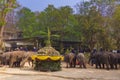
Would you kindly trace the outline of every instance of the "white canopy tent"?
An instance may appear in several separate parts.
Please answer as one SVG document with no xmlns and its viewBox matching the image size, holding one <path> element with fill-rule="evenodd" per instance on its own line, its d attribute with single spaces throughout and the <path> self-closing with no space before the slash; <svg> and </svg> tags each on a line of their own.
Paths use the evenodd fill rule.
<svg viewBox="0 0 120 80">
<path fill-rule="evenodd" d="M 24 45 L 22 46 L 27 45 L 35 45 L 33 43 L 27 42 L 17 42 L 17 45 Z"/>
<path fill-rule="evenodd" d="M 4 46 L 7 47 L 11 47 L 11 44 L 6 42 L 4 42 Z"/>
</svg>

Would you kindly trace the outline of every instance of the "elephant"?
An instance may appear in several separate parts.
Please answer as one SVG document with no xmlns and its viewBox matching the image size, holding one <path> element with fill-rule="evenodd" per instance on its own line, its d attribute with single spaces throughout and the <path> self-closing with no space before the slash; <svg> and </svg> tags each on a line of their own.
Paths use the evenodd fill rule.
<svg viewBox="0 0 120 80">
<path fill-rule="evenodd" d="M 106 65 L 106 69 L 109 70 L 109 61 L 110 59 L 109 54 L 103 51 L 101 52 L 102 51 L 98 52 L 97 52 L 91 55 L 90 54 L 89 62 L 92 60 L 94 60 L 94 62 L 96 66 L 97 69 L 99 66 L 100 70 L 101 68 L 105 68 L 105 64 Z M 101 67 L 101 65 L 102 65 L 102 66 Z"/>
<path fill-rule="evenodd" d="M 118 64 L 120 67 L 120 54 L 111 52 L 108 53 L 110 57 L 110 63 L 109 61 L 111 69 L 118 69 Z"/>
<path fill-rule="evenodd" d="M 104 70 L 105 66 L 106 64 L 106 69 L 109 70 L 109 61 L 110 59 L 109 54 L 108 54 L 104 52 L 98 56 L 98 60 L 100 63 L 99 65 L 101 69 L 101 63 L 103 68 Z"/>
<path fill-rule="evenodd" d="M 113 68 L 117 69 L 117 65 L 118 61 L 116 53 L 111 52 L 107 52 L 105 53 L 109 55 L 109 64 L 111 69 L 115 69 Z"/>
<path fill-rule="evenodd" d="M 76 55 L 73 53 L 67 53 L 69 54 L 65 54 L 64 59 L 64 60 L 66 63 L 66 68 L 71 67 L 76 67 Z"/>
<path fill-rule="evenodd" d="M 93 59 L 96 66 L 97 69 L 98 67 L 101 68 L 105 68 L 105 64 L 106 65 L 106 69 L 109 69 L 107 70 L 112 69 L 118 69 L 118 65 L 120 65 L 120 54 L 107 51 L 103 51 L 105 52 L 97 52 L 94 54 L 90 55 L 89 63 L 91 59 L 91 62 Z M 101 65 L 102 65 L 102 66 L 101 67 Z"/>
<path fill-rule="evenodd" d="M 4 65 L 9 65 L 10 57 L 10 55 L 13 53 L 9 52 L 3 52 L 5 53 L 1 54 L 1 64 Z"/>
<path fill-rule="evenodd" d="M 115 54 L 117 55 L 118 63 L 120 69 L 120 53 Z"/>
<path fill-rule="evenodd" d="M 20 62 L 21 62 L 23 57 L 26 52 L 24 51 L 12 51 L 10 56 L 10 60 L 9 67 L 15 67 L 13 66 L 17 67 L 20 67 Z"/>
<path fill-rule="evenodd" d="M 20 63 L 20 67 L 23 67 L 26 61 L 27 62 L 29 63 L 29 66 L 31 61 L 32 63 L 32 67 L 33 65 L 33 61 L 31 57 L 33 55 L 38 53 L 31 51 L 26 52 L 23 56 L 22 61 Z"/>
<path fill-rule="evenodd" d="M 80 68 L 83 68 L 81 67 L 86 68 L 86 61 L 85 57 L 83 53 L 78 53 L 76 57 L 76 59 L 78 62 L 80 66 Z"/>
<path fill-rule="evenodd" d="M 0 54 L 0 65 L 2 65 L 2 54 Z"/>
</svg>

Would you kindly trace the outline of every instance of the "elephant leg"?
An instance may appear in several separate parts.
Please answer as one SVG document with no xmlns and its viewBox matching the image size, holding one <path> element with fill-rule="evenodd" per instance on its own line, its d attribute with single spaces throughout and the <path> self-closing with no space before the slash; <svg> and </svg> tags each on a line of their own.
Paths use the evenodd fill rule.
<svg viewBox="0 0 120 80">
<path fill-rule="evenodd" d="M 10 62 L 9 66 L 10 68 L 13 67 L 13 62 Z"/>
<path fill-rule="evenodd" d="M 114 66 L 115 64 L 115 69 L 118 69 L 118 63 L 117 65 L 118 61 L 119 60 L 115 60 Z"/>
<path fill-rule="evenodd" d="M 117 64 L 113 64 L 115 65 L 115 69 L 118 69 Z"/>
<path fill-rule="evenodd" d="M 95 64 L 96 68 L 97 70 L 98 68 L 98 63 Z"/>
<path fill-rule="evenodd" d="M 96 62 L 95 66 L 96 64 L 96 69 L 98 69 L 99 63 Z"/>
<path fill-rule="evenodd" d="M 72 62 L 70 62 L 70 69 L 72 66 Z"/>
<path fill-rule="evenodd" d="M 34 61 L 32 59 L 31 63 L 32 61 L 32 68 L 34 65 Z"/>
<path fill-rule="evenodd" d="M 94 64 L 94 60 L 91 61 L 91 66 L 95 65 Z"/>
<path fill-rule="evenodd" d="M 2 64 L 7 65 L 7 60 Z"/>
<path fill-rule="evenodd" d="M 83 61 L 78 61 L 79 63 L 79 67 L 82 68 L 83 63 L 81 62 Z"/>
<path fill-rule="evenodd" d="M 13 65 L 13 67 L 18 67 L 18 62 L 14 62 Z"/>
<path fill-rule="evenodd" d="M 79 67 L 82 68 L 82 64 L 83 63 L 79 62 Z"/>
<path fill-rule="evenodd" d="M 114 68 L 113 65 L 114 64 L 110 64 L 110 68 L 113 69 Z"/>
<path fill-rule="evenodd" d="M 29 67 L 30 65 L 31 67 L 31 62 L 33 61 L 28 60 Z"/>
<path fill-rule="evenodd" d="M 9 67 L 11 68 L 15 66 L 16 65 L 16 61 L 14 60 L 10 60 Z"/>
<path fill-rule="evenodd" d="M 109 62 L 108 61 L 104 64 L 106 65 L 106 69 L 109 70 Z"/>
<path fill-rule="evenodd" d="M 97 70 L 99 67 L 101 70 L 101 63 L 99 61 L 97 64 L 96 62 L 96 66 Z"/>
<path fill-rule="evenodd" d="M 103 62 L 102 66 L 103 70 L 105 68 L 105 64 Z"/>
<path fill-rule="evenodd" d="M 91 67 L 92 66 L 95 64 L 91 63 Z"/>
<path fill-rule="evenodd" d="M 17 60 L 16 62 L 14 62 L 12 67 L 19 67 L 19 63 L 20 64 Z"/>
<path fill-rule="evenodd" d="M 96 57 L 95 60 L 96 62 L 95 63 L 96 69 L 98 69 L 100 62 Z"/>
<path fill-rule="evenodd" d="M 76 65 L 76 61 L 73 62 L 73 66 L 75 69 Z"/>
<path fill-rule="evenodd" d="M 83 67 L 86 68 L 86 65 L 84 61 L 83 63 Z"/>
<path fill-rule="evenodd" d="M 16 67 L 20 67 L 20 62 L 22 61 L 18 61 L 16 64 Z"/>
<path fill-rule="evenodd" d="M 67 61 L 66 66 L 67 69 L 69 64 L 69 63 Z"/>
<path fill-rule="evenodd" d="M 75 68 L 76 67 L 76 63 L 73 63 L 73 67 Z"/>
<path fill-rule="evenodd" d="M 98 63 L 100 70 L 101 68 L 101 63 Z"/>
<path fill-rule="evenodd" d="M 106 64 L 106 67 L 108 71 L 109 69 L 109 64 Z"/>
</svg>

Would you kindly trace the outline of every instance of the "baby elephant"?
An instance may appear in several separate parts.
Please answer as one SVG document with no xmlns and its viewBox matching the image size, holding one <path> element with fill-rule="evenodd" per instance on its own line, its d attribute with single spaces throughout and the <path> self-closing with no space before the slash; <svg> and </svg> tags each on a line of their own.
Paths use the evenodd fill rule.
<svg viewBox="0 0 120 80">
<path fill-rule="evenodd" d="M 86 68 L 85 57 L 83 53 L 78 53 L 77 57 L 76 58 L 80 66 L 80 68 L 83 68 L 81 67 Z"/>
</svg>

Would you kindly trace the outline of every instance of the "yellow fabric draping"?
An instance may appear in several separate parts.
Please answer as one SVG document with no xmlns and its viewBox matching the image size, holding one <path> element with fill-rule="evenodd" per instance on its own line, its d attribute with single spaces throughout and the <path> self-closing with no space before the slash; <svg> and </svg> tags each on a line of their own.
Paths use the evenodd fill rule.
<svg viewBox="0 0 120 80">
<path fill-rule="evenodd" d="M 48 60 L 49 59 L 55 61 L 60 60 L 64 60 L 64 57 L 62 56 L 47 56 L 37 55 L 33 55 L 31 56 L 32 60 L 35 60 L 36 58 L 40 60 Z"/>
</svg>

